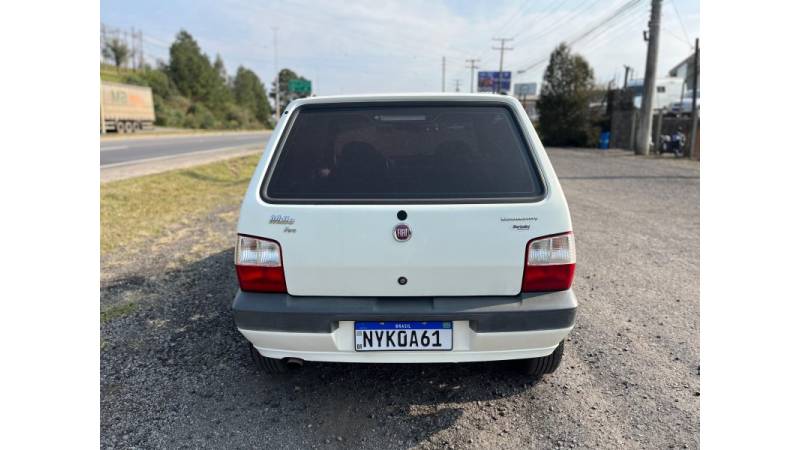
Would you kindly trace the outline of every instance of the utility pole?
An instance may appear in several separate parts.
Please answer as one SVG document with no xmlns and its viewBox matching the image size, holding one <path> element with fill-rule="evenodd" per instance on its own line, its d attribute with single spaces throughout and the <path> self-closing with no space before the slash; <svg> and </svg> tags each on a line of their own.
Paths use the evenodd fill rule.
<svg viewBox="0 0 800 450">
<path fill-rule="evenodd" d="M 144 65 L 144 56 L 143 35 L 143 31 L 140 29 L 138 33 L 139 56 L 139 65 L 141 69 Z"/>
<path fill-rule="evenodd" d="M 277 37 L 278 27 L 272 26 L 273 34 L 273 49 L 274 57 L 275 83 L 275 121 L 276 125 L 280 118 L 281 113 L 280 96 L 280 72 L 278 68 L 278 48 Z"/>
<path fill-rule="evenodd" d="M 443 55 L 442 60 L 442 64 L 441 85 L 441 91 L 445 93 L 445 86 L 446 66 L 446 59 Z"/>
<path fill-rule="evenodd" d="M 630 72 L 632 72 L 632 67 L 627 65 L 624 65 L 625 73 L 623 89 L 626 89 L 628 85 L 629 73 Z"/>
<path fill-rule="evenodd" d="M 699 38 L 696 38 L 695 46 L 693 80 L 692 111 L 692 120 L 691 139 L 689 147 L 688 157 L 693 159 L 696 155 L 696 135 L 699 115 L 697 109 L 697 96 L 699 88 L 699 73 L 700 67 L 699 62 Z"/>
<path fill-rule="evenodd" d="M 100 45 L 101 58 L 104 58 L 100 61 L 103 62 L 105 61 L 105 59 L 102 55 L 102 51 L 107 41 L 106 34 L 106 29 L 105 24 L 101 23 Z"/>
<path fill-rule="evenodd" d="M 500 92 L 502 83 L 503 64 L 505 51 L 510 51 L 514 48 L 506 47 L 505 42 L 513 40 L 513 38 L 493 38 L 492 40 L 500 42 L 500 47 L 491 47 L 495 50 L 499 50 L 500 52 L 499 72 L 498 77 L 498 86 L 494 86 L 493 92 Z"/>
<path fill-rule="evenodd" d="M 456 79 L 454 80 L 455 84 L 455 92 L 460 92 L 460 79 Z"/>
<path fill-rule="evenodd" d="M 136 39 L 135 28 L 131 26 L 130 39 L 130 44 L 131 54 L 129 59 L 130 63 L 130 69 L 136 69 L 136 60 L 137 56 Z"/>
<path fill-rule="evenodd" d="M 467 59 L 466 61 L 470 65 L 466 67 L 470 69 L 470 93 L 474 93 L 474 71 L 479 67 L 475 64 L 481 60 L 479 59 Z"/>
<path fill-rule="evenodd" d="M 658 54 L 662 0 L 652 0 L 651 15 L 649 23 L 648 44 L 645 73 L 640 122 L 635 148 L 635 153 L 641 155 L 648 155 L 650 150 L 651 135 L 652 127 L 652 115 Z"/>
</svg>

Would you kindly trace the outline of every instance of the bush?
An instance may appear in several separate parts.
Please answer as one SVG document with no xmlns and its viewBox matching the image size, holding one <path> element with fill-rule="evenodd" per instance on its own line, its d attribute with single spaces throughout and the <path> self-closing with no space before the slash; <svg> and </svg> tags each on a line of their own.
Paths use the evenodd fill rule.
<svg viewBox="0 0 800 450">
<path fill-rule="evenodd" d="M 223 119 L 228 124 L 233 123 L 237 124 L 236 128 L 260 128 L 264 126 L 258 122 L 258 121 L 254 114 L 247 108 L 233 103 L 228 103 L 225 107 L 225 113 Z"/>
<path fill-rule="evenodd" d="M 192 114 L 190 114 L 185 116 L 181 125 L 181 127 L 194 129 L 199 128 L 197 118 Z"/>
<path fill-rule="evenodd" d="M 145 68 L 146 69 L 126 75 L 123 82 L 130 84 L 144 86 L 149 86 L 152 90 L 154 96 L 159 96 L 165 99 L 171 98 L 176 93 L 174 86 L 172 86 L 168 76 L 162 70 Z"/>
<path fill-rule="evenodd" d="M 187 112 L 192 103 L 184 97 L 174 96 L 168 100 L 165 100 L 158 95 L 154 95 L 154 104 L 156 115 L 156 125 L 171 127 L 184 127 Z"/>
<path fill-rule="evenodd" d="M 211 110 L 202 103 L 196 102 L 189 107 L 186 123 L 192 124 L 191 128 L 198 128 L 209 129 L 218 128 L 217 120 Z"/>
</svg>

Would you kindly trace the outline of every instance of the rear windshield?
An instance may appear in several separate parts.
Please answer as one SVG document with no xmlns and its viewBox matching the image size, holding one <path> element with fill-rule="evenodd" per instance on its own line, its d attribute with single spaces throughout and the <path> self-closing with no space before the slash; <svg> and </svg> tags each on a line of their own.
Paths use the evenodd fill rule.
<svg viewBox="0 0 800 450">
<path fill-rule="evenodd" d="M 527 146 L 509 109 L 503 106 L 429 106 L 391 105 L 387 106 L 347 106 L 303 107 L 297 113 L 265 184 L 267 200 L 275 202 L 315 202 L 448 201 L 459 200 L 470 201 L 491 200 L 522 201 L 542 196 L 544 188 Z"/>
</svg>

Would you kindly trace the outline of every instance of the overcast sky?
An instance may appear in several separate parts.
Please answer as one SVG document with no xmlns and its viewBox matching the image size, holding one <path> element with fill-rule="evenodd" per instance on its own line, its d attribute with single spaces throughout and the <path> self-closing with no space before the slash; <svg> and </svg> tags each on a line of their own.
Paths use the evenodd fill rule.
<svg viewBox="0 0 800 450">
<path fill-rule="evenodd" d="M 647 27 L 650 0 L 553 0 L 436 1 L 432 0 L 378 1 L 273 0 L 267 1 L 215 0 L 141 1 L 101 0 L 101 21 L 108 27 L 143 30 L 147 60 L 167 59 L 169 45 L 180 28 L 189 31 L 209 56 L 221 55 L 229 73 L 234 73 L 237 66 L 243 65 L 257 72 L 262 80 L 274 77 L 273 27 L 278 26 L 278 63 L 312 80 L 317 95 L 390 92 L 428 92 L 441 90 L 441 58 L 446 57 L 446 83 L 448 91 L 453 91 L 458 78 L 463 91 L 469 91 L 470 74 L 465 62 L 466 58 L 479 58 L 480 70 L 499 70 L 499 52 L 492 50 L 492 37 L 513 37 L 504 62 L 504 69 L 513 71 L 513 82 L 541 81 L 547 57 L 558 42 L 572 40 L 601 23 L 621 7 L 634 3 L 620 15 L 573 45 L 573 50 L 587 58 L 594 70 L 596 81 L 606 83 L 614 78 L 621 85 L 625 64 L 633 67 L 636 79 L 642 76 L 646 53 L 642 32 Z M 658 71 L 660 77 L 692 52 L 691 45 L 699 34 L 699 0 L 664 0 Z M 517 71 L 533 66 L 522 74 Z"/>
</svg>

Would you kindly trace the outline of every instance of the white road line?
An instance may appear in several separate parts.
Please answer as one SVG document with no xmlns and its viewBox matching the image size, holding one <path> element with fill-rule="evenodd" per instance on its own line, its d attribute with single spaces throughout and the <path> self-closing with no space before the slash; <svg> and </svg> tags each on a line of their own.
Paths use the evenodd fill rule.
<svg viewBox="0 0 800 450">
<path fill-rule="evenodd" d="M 272 131 L 254 131 L 256 132 L 240 133 L 204 134 L 194 135 L 168 135 L 164 136 L 154 135 L 141 135 L 137 137 L 132 137 L 118 138 L 116 137 L 101 139 L 101 143 L 125 143 L 129 144 L 153 140 L 191 140 L 201 138 L 223 138 L 227 137 L 236 138 L 252 138 L 258 136 L 265 136 L 269 137 Z"/>
<path fill-rule="evenodd" d="M 130 165 L 161 160 L 171 159 L 186 156 L 198 155 L 206 153 L 226 151 L 229 150 L 240 150 L 253 149 L 255 150 L 261 148 L 261 145 L 251 145 L 247 145 L 226 147 L 183 153 L 136 160 L 122 162 L 103 165 L 100 166 L 101 169 Z"/>
<path fill-rule="evenodd" d="M 114 150 L 130 148 L 127 146 L 118 146 L 102 147 L 101 145 L 100 151 Z"/>
<path fill-rule="evenodd" d="M 124 148 L 142 148 L 157 147 L 166 145 L 170 145 L 163 142 L 154 142 L 140 143 L 136 142 L 125 146 L 103 147 L 101 145 L 100 151 L 123 149 Z M 192 144 L 203 143 L 211 141 L 212 138 L 187 138 L 181 143 Z M 254 139 L 250 135 L 246 137 L 229 138 L 213 139 L 214 140 L 219 140 L 223 139 L 229 141 L 237 139 Z M 254 144 L 261 144 L 262 138 L 254 140 Z M 268 140 L 263 138 L 263 142 L 265 145 Z M 218 142 L 221 144 L 225 142 Z"/>
</svg>

